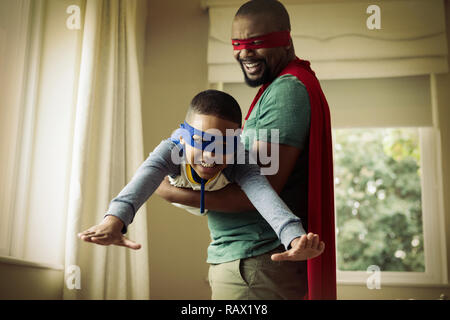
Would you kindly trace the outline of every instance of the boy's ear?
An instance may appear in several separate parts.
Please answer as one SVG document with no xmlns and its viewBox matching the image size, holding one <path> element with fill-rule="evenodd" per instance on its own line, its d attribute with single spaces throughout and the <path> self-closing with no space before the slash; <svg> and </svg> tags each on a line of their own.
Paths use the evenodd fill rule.
<svg viewBox="0 0 450 320">
<path fill-rule="evenodd" d="M 180 143 L 180 144 L 185 145 L 185 141 L 181 135 L 179 139 Z"/>
</svg>

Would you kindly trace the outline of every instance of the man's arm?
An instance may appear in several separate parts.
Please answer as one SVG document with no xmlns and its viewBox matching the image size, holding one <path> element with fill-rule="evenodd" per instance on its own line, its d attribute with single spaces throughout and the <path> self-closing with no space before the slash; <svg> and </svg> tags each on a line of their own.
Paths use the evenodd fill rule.
<svg viewBox="0 0 450 320">
<path fill-rule="evenodd" d="M 240 187 L 233 182 L 222 189 L 215 191 L 209 191 L 205 199 L 205 207 L 209 210 L 225 212 L 241 212 L 255 210 L 255 208 Z M 287 145 L 281 144 L 277 146 L 279 149 L 279 171 L 274 175 L 265 176 L 273 188 L 279 195 L 282 190 L 290 175 L 300 154 L 301 150 L 297 148 Z M 200 192 L 185 188 L 179 188 L 171 186 L 167 178 L 161 184 L 155 193 L 168 201 L 194 207 L 198 207 L 200 200 Z M 257 150 L 262 147 L 267 149 L 269 153 L 272 149 L 271 143 L 256 141 L 253 147 Z"/>
</svg>

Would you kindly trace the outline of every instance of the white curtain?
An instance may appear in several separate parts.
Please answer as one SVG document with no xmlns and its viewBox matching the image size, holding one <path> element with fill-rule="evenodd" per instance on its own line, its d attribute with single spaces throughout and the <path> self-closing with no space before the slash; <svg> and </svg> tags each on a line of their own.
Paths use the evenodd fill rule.
<svg viewBox="0 0 450 320">
<path fill-rule="evenodd" d="M 63 299 L 149 299 L 148 241 L 146 212 L 144 207 L 140 209 L 126 236 L 142 244 L 142 249 L 135 251 L 122 247 L 109 246 L 105 247 L 83 242 L 77 237 L 77 233 L 101 221 L 110 201 L 131 178 L 135 171 L 144 159 L 141 115 L 142 65 L 142 29 L 145 25 L 146 13 L 146 0 L 87 0 L 84 10 L 82 43 L 78 85 L 71 168 L 65 251 L 66 282 L 74 266 L 80 267 L 81 289 L 64 286 Z"/>
</svg>

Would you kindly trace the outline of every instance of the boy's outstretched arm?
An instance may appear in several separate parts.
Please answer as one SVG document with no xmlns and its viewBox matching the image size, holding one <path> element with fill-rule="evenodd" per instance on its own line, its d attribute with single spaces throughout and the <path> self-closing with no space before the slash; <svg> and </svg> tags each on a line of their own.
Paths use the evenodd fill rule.
<svg viewBox="0 0 450 320">
<path fill-rule="evenodd" d="M 132 249 L 136 250 L 141 248 L 141 245 L 133 241 L 128 239 L 123 235 L 121 231 L 124 226 L 123 222 L 118 218 L 114 216 L 110 215 L 105 217 L 103 221 L 99 224 L 92 227 L 83 232 L 79 233 L 78 236 L 84 241 L 93 243 L 101 245 L 114 245 L 123 246 Z"/>
<path fill-rule="evenodd" d="M 78 234 L 81 239 L 85 241 L 101 245 L 115 245 L 124 246 L 133 249 L 138 249 L 142 246 L 124 237 L 123 234 L 126 233 L 128 225 L 132 222 L 137 211 L 154 192 L 166 175 L 171 174 L 179 174 L 179 165 L 172 163 L 172 150 L 177 146 L 168 139 L 161 142 L 153 151 L 138 169 L 131 180 L 111 202 L 102 222 Z"/>
</svg>

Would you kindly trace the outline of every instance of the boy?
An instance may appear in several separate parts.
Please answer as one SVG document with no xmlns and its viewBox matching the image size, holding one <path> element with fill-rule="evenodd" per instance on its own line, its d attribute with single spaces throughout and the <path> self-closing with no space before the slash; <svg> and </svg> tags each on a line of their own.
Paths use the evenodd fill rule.
<svg viewBox="0 0 450 320">
<path fill-rule="evenodd" d="M 234 98 L 224 92 L 213 90 L 207 90 L 196 95 L 190 105 L 182 129 L 175 131 L 171 138 L 161 142 L 143 163 L 127 186 L 111 202 L 103 222 L 79 234 L 80 238 L 85 241 L 103 245 L 115 244 L 138 250 L 140 245 L 124 237 L 127 227 L 132 221 L 137 210 L 156 190 L 165 176 L 169 175 L 173 184 L 180 187 L 200 188 L 204 196 L 204 190 L 217 190 L 232 182 L 239 184 L 257 210 L 273 229 L 286 249 L 293 248 L 292 260 L 305 260 L 314 258 L 323 252 L 324 244 L 316 234 L 307 236 L 298 217 L 293 214 L 272 188 L 265 176 L 261 175 L 259 166 L 255 164 L 229 164 L 231 159 L 236 160 L 239 136 L 226 134 L 231 128 L 233 132 L 241 127 L 242 117 L 240 107 Z M 199 211 L 204 214 L 203 195 Z M 182 154 L 182 162 L 173 161 Z M 220 134 L 209 134 L 212 129 Z"/>
</svg>

